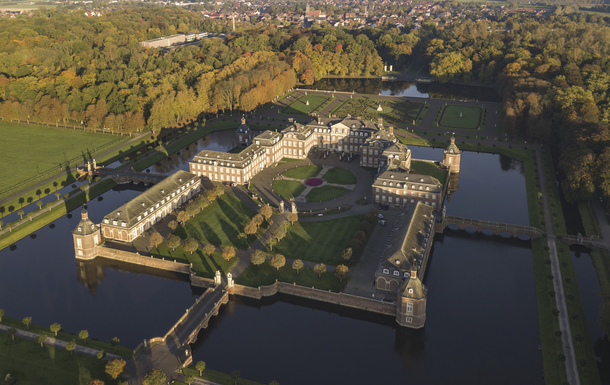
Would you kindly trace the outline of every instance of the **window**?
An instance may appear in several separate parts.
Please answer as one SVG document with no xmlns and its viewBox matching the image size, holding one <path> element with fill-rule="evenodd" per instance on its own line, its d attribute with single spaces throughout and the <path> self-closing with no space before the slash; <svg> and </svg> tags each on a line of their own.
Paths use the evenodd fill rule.
<svg viewBox="0 0 610 385">
<path fill-rule="evenodd" d="M 138 216 L 138 221 L 141 220 L 142 216 L 140 216 L 142 215 Z"/>
<path fill-rule="evenodd" d="M 78 255 L 80 256 L 84 255 L 83 254 L 82 250 L 78 250 Z"/>
<path fill-rule="evenodd" d="M 94 244 L 98 244 L 99 240 L 97 233 L 94 237 Z"/>
<path fill-rule="evenodd" d="M 408 292 L 410 293 L 408 294 L 413 294 L 413 289 L 411 288 L 409 288 Z"/>
<path fill-rule="evenodd" d="M 409 273 L 408 272 L 404 272 L 404 277 L 408 277 L 409 275 Z"/>
<path fill-rule="evenodd" d="M 407 306 L 407 312 L 412 313 L 413 311 L 413 305 L 412 303 L 408 303 Z"/>
<path fill-rule="evenodd" d="M 406 320 L 407 323 L 412 323 L 412 318 L 411 317 L 407 317 Z"/>
<path fill-rule="evenodd" d="M 389 269 L 385 268 L 384 270 L 383 268 L 383 273 L 385 274 L 389 274 Z"/>
<path fill-rule="evenodd" d="M 433 200 L 436 200 L 436 195 L 433 194 L 432 197 Z"/>
<path fill-rule="evenodd" d="M 77 248 L 82 248 L 82 240 L 79 238 L 77 238 Z"/>
<path fill-rule="evenodd" d="M 375 200 L 378 201 L 379 200 L 379 196 L 377 193 L 376 198 Z"/>
<path fill-rule="evenodd" d="M 394 276 L 399 276 L 400 272 L 397 270 L 396 270 L 393 272 Z"/>
<path fill-rule="evenodd" d="M 121 225 L 122 227 L 126 227 L 126 222 L 124 221 L 122 221 Z"/>
<path fill-rule="evenodd" d="M 426 198 L 428 199 L 429 198 L 429 194 L 426 194 Z"/>
<path fill-rule="evenodd" d="M 108 219 L 104 219 L 104 223 L 108 224 L 109 222 L 109 220 Z"/>
<path fill-rule="evenodd" d="M 118 222 L 115 220 L 113 220 L 113 225 L 117 225 Z"/>
</svg>

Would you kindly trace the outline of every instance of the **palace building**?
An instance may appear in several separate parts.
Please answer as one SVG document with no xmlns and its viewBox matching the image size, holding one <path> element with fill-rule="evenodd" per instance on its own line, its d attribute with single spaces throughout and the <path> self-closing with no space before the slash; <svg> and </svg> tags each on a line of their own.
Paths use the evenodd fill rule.
<svg viewBox="0 0 610 385">
<path fill-rule="evenodd" d="M 195 175 L 185 171 L 179 170 L 145 191 L 135 198 L 116 209 L 104 217 L 101 224 L 101 232 L 104 238 L 126 242 L 131 242 L 146 230 L 169 214 L 196 194 L 201 188 L 201 179 Z"/>
</svg>

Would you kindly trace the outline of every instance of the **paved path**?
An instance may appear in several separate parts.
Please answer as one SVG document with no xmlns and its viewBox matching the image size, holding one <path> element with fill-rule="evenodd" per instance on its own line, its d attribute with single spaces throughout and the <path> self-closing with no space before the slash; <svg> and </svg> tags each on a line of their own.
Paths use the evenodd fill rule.
<svg viewBox="0 0 610 385">
<path fill-rule="evenodd" d="M 579 385 L 580 383 L 575 355 L 574 351 L 567 307 L 563 286 L 555 239 L 555 234 L 553 230 L 553 220 L 548 199 L 548 194 L 541 153 L 541 148 L 537 145 L 536 152 L 536 159 L 544 212 L 544 218 L 547 235 L 547 240 L 549 248 L 549 254 L 551 262 L 551 269 L 553 277 L 553 283 L 557 308 L 559 311 L 559 326 L 562 333 L 561 339 L 562 341 L 563 353 L 566 357 L 566 370 L 568 382 L 572 385 Z"/>
<path fill-rule="evenodd" d="M 96 357 L 99 352 L 99 350 L 80 345 L 76 345 L 74 352 L 85 355 Z M 26 339 L 34 341 L 38 334 L 33 332 L 16 328 L 15 336 L 17 337 Z M 48 337 L 44 344 L 55 347 L 65 349 L 68 342 L 51 337 Z M 124 359 L 123 357 L 110 353 L 106 353 L 104 360 L 110 360 L 116 358 Z M 0 325 L 0 331 L 5 333 L 11 328 L 6 325 Z"/>
</svg>

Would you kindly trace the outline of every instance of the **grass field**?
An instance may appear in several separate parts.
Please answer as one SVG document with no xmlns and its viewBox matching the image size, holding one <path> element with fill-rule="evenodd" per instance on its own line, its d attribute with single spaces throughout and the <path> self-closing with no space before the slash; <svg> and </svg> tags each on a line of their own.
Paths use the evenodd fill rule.
<svg viewBox="0 0 610 385">
<path fill-rule="evenodd" d="M 245 247 L 237 237 L 239 233 L 243 232 L 245 224 L 249 222 L 256 212 L 243 204 L 238 198 L 232 195 L 223 195 L 201 212 L 193 218 L 186 222 L 185 226 L 179 227 L 174 233 L 183 239 L 194 238 L 203 243 L 208 243 L 219 246 L 232 246 L 241 249 Z"/>
<path fill-rule="evenodd" d="M 349 279 L 345 277 L 341 283 L 330 271 L 323 274 L 319 279 L 312 269 L 302 268 L 299 275 L 288 263 L 283 267 L 278 270 L 271 266 L 270 262 L 267 261 L 260 266 L 250 265 L 238 279 L 236 283 L 248 286 L 255 287 L 274 284 L 276 280 L 282 282 L 291 283 L 307 287 L 314 287 L 321 290 L 330 290 L 334 292 L 342 291 Z"/>
<path fill-rule="evenodd" d="M 413 173 L 427 175 L 431 176 L 439 180 L 441 184 L 445 185 L 446 179 L 447 181 L 448 174 L 447 170 L 439 169 L 437 165 L 431 162 L 417 161 L 411 161 L 411 172 Z"/>
<path fill-rule="evenodd" d="M 315 202 L 328 201 L 342 196 L 348 193 L 350 190 L 342 187 L 326 185 L 327 186 L 317 187 L 312 189 L 306 196 L 307 202 Z"/>
<path fill-rule="evenodd" d="M 316 165 L 305 166 L 297 167 L 290 169 L 280 174 L 288 178 L 301 179 L 303 180 L 308 178 L 317 176 L 323 167 Z"/>
<path fill-rule="evenodd" d="M 220 372 L 212 370 L 207 368 L 202 372 L 202 376 L 199 376 L 199 372 L 195 368 L 195 364 L 189 366 L 182 369 L 182 372 L 187 375 L 191 375 L 197 377 L 207 380 L 211 382 L 223 385 L 234 385 L 235 381 L 232 379 L 230 374 Z M 242 378 L 240 378 L 238 382 L 239 385 L 263 385 L 263 384 L 253 381 Z M 180 383 L 181 382 L 176 382 L 176 384 Z"/>
<path fill-rule="evenodd" d="M 308 115 L 331 98 L 323 95 L 304 95 L 290 105 L 284 108 L 281 113 L 289 115 Z M 307 101 L 309 101 L 309 105 L 306 105 Z"/>
<path fill-rule="evenodd" d="M 481 125 L 483 111 L 478 107 L 455 105 L 448 105 L 441 108 L 442 110 L 440 118 L 438 122 L 439 126 L 451 128 L 476 129 Z"/>
<path fill-rule="evenodd" d="M 281 180 L 273 181 L 272 186 L 273 190 L 280 196 L 289 199 L 298 196 L 302 193 L 305 188 L 302 182 L 294 181 Z"/>
<path fill-rule="evenodd" d="M 333 167 L 324 174 L 322 178 L 329 183 L 340 184 L 356 184 L 357 180 L 356 176 L 348 170 L 338 167 Z"/>
<path fill-rule="evenodd" d="M 418 118 L 424 106 L 424 103 L 401 100 L 378 99 L 366 98 L 355 98 L 346 100 L 334 110 L 332 113 L 338 116 L 344 116 L 349 114 L 355 117 L 360 116 L 363 120 L 377 121 L 378 118 L 383 118 L 385 124 L 400 124 L 411 123 Z M 383 111 L 377 111 L 380 104 Z"/>
<path fill-rule="evenodd" d="M 164 241 L 158 248 L 152 249 L 152 250 L 148 253 L 156 258 L 176 261 L 180 263 L 192 264 L 193 269 L 198 276 L 209 278 L 213 278 L 218 269 L 224 276 L 237 261 L 236 256 L 229 261 L 226 261 L 218 251 L 212 254 L 211 258 L 203 254 L 203 252 L 199 249 L 191 254 L 185 251 L 182 246 L 177 247 L 174 252 Z"/>
<path fill-rule="evenodd" d="M 56 168 L 57 172 L 61 171 L 60 164 L 75 157 L 80 157 L 79 161 L 85 161 L 92 156 L 92 151 L 101 146 L 117 140 L 117 136 L 102 134 L 89 133 L 78 130 L 61 129 L 43 126 L 13 124 L 5 122 L 0 122 L 0 143 L 2 143 L 2 150 L 0 154 L 0 193 L 4 190 L 50 169 Z"/>
<path fill-rule="evenodd" d="M 288 258 L 296 259 L 300 259 L 313 262 L 321 262 L 330 265 L 338 265 L 342 263 L 341 255 L 341 251 L 345 249 L 357 230 L 359 225 L 363 218 L 362 214 L 347 217 L 314 222 L 299 222 L 290 227 L 285 238 L 273 248 L 273 252 L 281 254 Z"/>
<path fill-rule="evenodd" d="M 9 373 L 16 378 L 18 385 L 58 385 L 73 384 L 86 385 L 91 379 L 103 379 L 108 385 L 117 383 L 109 381 L 104 371 L 104 362 L 92 357 L 75 354 L 71 357 L 69 352 L 64 349 L 52 347 L 46 345 L 41 349 L 39 344 L 34 341 L 27 340 L 17 337 L 12 341 L 9 335 L 0 332 L 0 379 L 3 379 Z"/>
</svg>

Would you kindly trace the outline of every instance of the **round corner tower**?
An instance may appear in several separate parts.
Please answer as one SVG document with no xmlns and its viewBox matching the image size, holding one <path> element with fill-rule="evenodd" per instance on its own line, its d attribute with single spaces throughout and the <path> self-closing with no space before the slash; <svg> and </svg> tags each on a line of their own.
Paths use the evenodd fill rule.
<svg viewBox="0 0 610 385">
<path fill-rule="evenodd" d="M 461 153 L 459 149 L 455 144 L 455 139 L 452 135 L 449 146 L 443 151 L 443 157 L 442 162 L 445 166 L 450 167 L 451 173 L 459 173 L 460 167 Z"/>
<path fill-rule="evenodd" d="M 426 317 L 427 289 L 417 275 L 417 267 L 412 267 L 410 278 L 402 283 L 397 292 L 396 320 L 399 325 L 412 328 L 421 328 L 425 325 Z"/>
<path fill-rule="evenodd" d="M 94 259 L 96 256 L 96 245 L 101 241 L 101 233 L 99 229 L 88 217 L 87 207 L 83 205 L 83 208 L 81 212 L 81 219 L 76 228 L 72 231 L 75 251 L 75 257 L 78 259 Z"/>
</svg>

